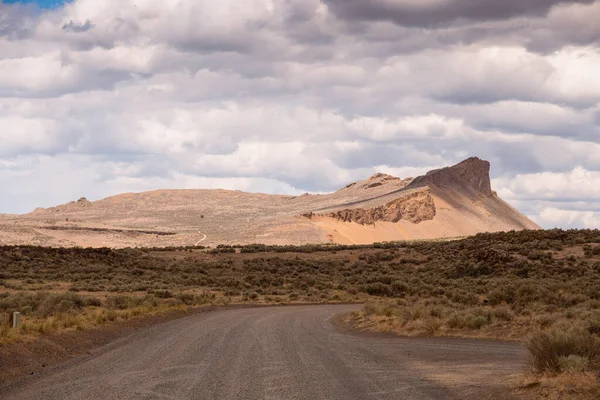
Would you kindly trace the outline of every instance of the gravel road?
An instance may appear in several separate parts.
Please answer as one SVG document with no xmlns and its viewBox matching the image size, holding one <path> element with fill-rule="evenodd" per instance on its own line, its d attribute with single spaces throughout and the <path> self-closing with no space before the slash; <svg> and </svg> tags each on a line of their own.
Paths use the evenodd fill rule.
<svg viewBox="0 0 600 400">
<path fill-rule="evenodd" d="M 518 373 L 522 372 L 526 355 L 521 345 L 504 342 L 433 338 L 421 339 L 349 333 L 337 330 L 332 323 L 333 317 L 340 313 L 359 309 L 359 306 L 343 305 L 339 306 L 303 306 L 233 309 L 198 314 L 148 328 L 96 350 L 92 354 L 18 383 L 0 396 L 9 399 L 271 399 L 459 399 L 512 398 L 509 389 Z"/>
</svg>

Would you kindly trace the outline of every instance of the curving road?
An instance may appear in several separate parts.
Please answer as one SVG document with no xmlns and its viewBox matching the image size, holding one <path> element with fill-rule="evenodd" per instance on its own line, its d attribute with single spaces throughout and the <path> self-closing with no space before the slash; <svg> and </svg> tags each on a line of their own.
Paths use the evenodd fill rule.
<svg viewBox="0 0 600 400">
<path fill-rule="evenodd" d="M 501 342 L 452 339 L 415 339 L 341 332 L 333 326 L 332 319 L 336 314 L 358 309 L 360 306 L 302 306 L 234 309 L 198 314 L 141 330 L 134 334 L 97 350 L 91 355 L 22 382 L 6 392 L 0 393 L 0 397 L 10 399 L 271 399 L 459 399 L 512 398 L 509 389 L 514 375 L 522 371 L 525 354 L 520 345 Z"/>
</svg>

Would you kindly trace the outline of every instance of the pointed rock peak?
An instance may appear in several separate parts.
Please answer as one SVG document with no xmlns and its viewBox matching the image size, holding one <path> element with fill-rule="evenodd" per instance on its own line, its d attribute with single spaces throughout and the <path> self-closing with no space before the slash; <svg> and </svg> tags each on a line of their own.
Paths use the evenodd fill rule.
<svg viewBox="0 0 600 400">
<path fill-rule="evenodd" d="M 415 179 L 414 183 L 421 185 L 431 183 L 438 186 L 449 187 L 465 188 L 479 192 L 485 195 L 492 195 L 491 184 L 489 175 L 490 169 L 490 163 L 477 157 L 471 157 L 453 166 L 430 171 L 424 176 L 419 177 Z"/>
<path fill-rule="evenodd" d="M 455 165 L 447 168 L 456 169 L 486 169 L 489 174 L 490 163 L 477 157 L 470 157 Z"/>
</svg>

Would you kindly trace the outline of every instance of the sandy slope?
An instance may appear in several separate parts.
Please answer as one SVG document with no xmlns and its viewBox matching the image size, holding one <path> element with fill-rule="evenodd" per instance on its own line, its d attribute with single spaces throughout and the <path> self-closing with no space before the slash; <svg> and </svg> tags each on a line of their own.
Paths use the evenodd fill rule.
<svg viewBox="0 0 600 400">
<path fill-rule="evenodd" d="M 372 225 L 361 225 L 353 222 L 347 223 L 325 217 L 315 217 L 315 223 L 327 231 L 333 238 L 335 242 L 343 244 L 365 244 L 384 241 L 424 239 L 449 238 L 467 236 L 482 232 L 508 231 L 515 229 L 540 229 L 537 225 L 525 217 L 516 214 L 511 207 L 496 196 L 490 199 L 483 199 L 481 204 L 473 204 L 467 209 L 458 209 L 449 204 L 437 195 L 432 195 L 437 211 L 436 217 L 432 220 L 414 224 L 408 221 L 401 221 L 394 223 L 379 221 Z"/>
<path fill-rule="evenodd" d="M 327 195 L 282 196 L 223 190 L 159 190 L 141 193 L 127 193 L 92 202 L 85 199 L 19 216 L 3 216 L 0 220 L 0 244 L 33 244 L 57 246 L 127 247 L 132 246 L 175 246 L 200 244 L 239 243 L 295 244 L 330 242 L 349 243 L 369 243 L 377 241 L 464 236 L 486 231 L 537 229 L 537 225 L 505 203 L 491 190 L 489 178 L 489 163 L 472 157 L 455 166 L 431 172 L 422 177 L 404 179 L 378 174 Z"/>
</svg>

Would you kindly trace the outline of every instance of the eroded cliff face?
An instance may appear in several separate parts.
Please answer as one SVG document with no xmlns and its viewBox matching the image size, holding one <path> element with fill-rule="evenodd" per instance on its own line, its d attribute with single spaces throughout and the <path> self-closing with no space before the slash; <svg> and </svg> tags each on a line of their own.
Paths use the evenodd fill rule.
<svg viewBox="0 0 600 400">
<path fill-rule="evenodd" d="M 472 157 L 456 165 L 431 171 L 424 175 L 413 180 L 409 187 L 425 186 L 433 184 L 433 185 L 444 188 L 451 188 L 457 190 L 466 190 L 488 196 L 492 195 L 491 183 L 489 174 L 490 170 L 490 162 L 483 160 L 476 157 Z"/>
<path fill-rule="evenodd" d="M 416 224 L 423 221 L 432 220 L 436 214 L 435 204 L 428 188 L 425 188 L 414 193 L 408 194 L 383 205 L 368 209 L 361 208 L 347 209 L 330 213 L 326 216 L 346 222 L 355 222 L 361 224 L 372 224 L 378 221 L 392 222 L 395 223 L 401 220 L 406 220 Z"/>
</svg>

